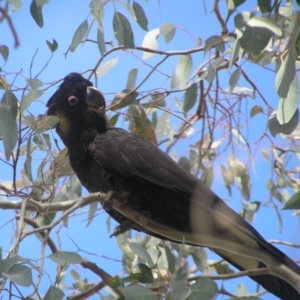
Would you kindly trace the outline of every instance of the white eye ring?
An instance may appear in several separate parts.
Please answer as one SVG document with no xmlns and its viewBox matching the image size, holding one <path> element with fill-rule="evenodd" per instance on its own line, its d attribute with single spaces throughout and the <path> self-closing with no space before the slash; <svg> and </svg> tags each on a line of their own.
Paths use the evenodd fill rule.
<svg viewBox="0 0 300 300">
<path fill-rule="evenodd" d="M 73 106 L 77 104 L 78 102 L 78 97 L 74 96 L 70 96 L 68 99 L 69 104 Z"/>
</svg>

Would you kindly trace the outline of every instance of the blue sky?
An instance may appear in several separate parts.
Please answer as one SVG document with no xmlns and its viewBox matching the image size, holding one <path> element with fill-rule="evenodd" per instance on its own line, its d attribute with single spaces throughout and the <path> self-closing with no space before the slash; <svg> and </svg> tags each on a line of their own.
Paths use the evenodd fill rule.
<svg viewBox="0 0 300 300">
<path fill-rule="evenodd" d="M 101 57 L 96 44 L 86 42 L 83 46 L 79 46 L 74 53 L 65 54 L 70 44 L 74 33 L 78 26 L 87 18 L 90 24 L 93 19 L 89 15 L 88 1 L 74 0 L 52 1 L 43 8 L 44 22 L 44 28 L 39 28 L 32 19 L 29 12 L 29 4 L 24 1 L 22 9 L 10 15 L 20 40 L 20 47 L 14 49 L 12 36 L 6 22 L 1 24 L 2 35 L 1 42 L 9 47 L 10 52 L 7 64 L 0 58 L 0 66 L 7 74 L 6 78 L 10 82 L 15 78 L 16 73 L 20 73 L 15 82 L 15 86 L 25 87 L 25 78 L 30 78 L 30 70 L 33 78 L 43 69 L 51 54 L 45 41 L 55 39 L 59 46 L 49 63 L 39 77 L 45 84 L 42 88 L 48 88 L 38 101 L 30 106 L 29 111 L 36 116 L 45 112 L 45 104 L 56 89 L 56 85 L 48 89 L 49 84 L 62 78 L 70 72 L 82 72 L 92 68 Z M 149 22 L 148 26 L 149 30 L 158 28 L 165 22 L 170 22 L 187 29 L 190 34 L 183 30 L 177 29 L 174 40 L 167 45 L 162 37 L 158 37 L 159 49 L 167 51 L 189 49 L 195 45 L 195 40 L 192 36 L 199 36 L 203 41 L 209 37 L 220 33 L 220 28 L 215 19 L 210 2 L 206 1 L 207 13 L 203 10 L 205 1 L 189 0 L 191 1 L 158 1 L 140 2 L 148 17 Z M 109 238 L 106 226 L 106 214 L 102 214 L 95 219 L 90 226 L 86 228 L 87 214 L 70 218 L 68 228 L 61 228 L 60 233 L 62 248 L 71 251 L 76 250 L 68 235 L 83 249 L 100 256 L 81 255 L 89 258 L 113 276 L 122 271 L 121 263 L 112 260 L 104 259 L 101 255 L 115 259 L 119 259 L 121 254 L 114 240 Z M 125 88 L 127 80 L 127 74 L 131 68 L 139 68 L 137 82 L 141 81 L 150 70 L 130 54 L 120 51 L 116 52 L 103 61 L 119 57 L 118 65 L 104 76 L 98 79 L 98 87 L 104 94 L 108 102 L 112 100 L 115 93 Z M 299 234 L 298 217 L 291 217 L 291 211 L 282 212 L 284 226 L 282 234 L 278 233 L 278 221 L 274 210 L 261 207 L 253 225 L 267 240 L 272 239 L 284 240 L 297 243 Z M 258 150 L 255 157 L 255 170 L 249 165 L 252 183 L 252 201 L 268 201 L 269 193 L 266 187 L 266 180 L 270 175 L 270 166 L 263 160 Z M 249 63 L 246 67 L 253 79 L 275 109 L 278 101 L 274 89 L 274 74 Z M 216 165 L 212 189 L 220 196 L 230 200 L 228 204 L 237 211 L 241 210 L 240 194 L 235 188 L 231 198 L 227 193 L 218 167 L 221 163 L 225 163 L 226 158 L 220 158 Z M 2 248 L 7 251 L 10 247 L 10 239 L 13 231 L 11 225 L 1 228 L 14 215 L 7 211 L 0 211 L 0 229 L 2 238 Z M 249 126 L 244 132 L 247 137 L 254 140 L 258 137 L 262 129 L 266 127 L 267 115 L 262 114 L 252 119 Z M 21 245 L 20 254 L 25 257 L 38 258 L 40 253 L 40 245 L 35 236 L 31 236 Z M 103 23 L 106 41 L 112 41 L 117 44 L 113 33 L 112 24 L 113 6 L 110 1 L 105 7 L 105 17 Z M 145 32 L 131 19 L 129 15 L 120 4 L 116 3 L 117 10 L 123 13 L 130 21 L 134 32 L 136 45 L 141 45 Z M 148 90 L 157 86 L 170 86 L 165 82 L 166 78 L 156 73 L 140 90 Z M 232 283 L 225 282 L 225 287 L 234 292 L 237 283 L 243 282 L 254 291 L 255 284 L 251 281 L 241 277 Z M 178 58 L 174 57 L 168 60 L 160 70 L 171 74 L 175 66 Z M 0 181 L 12 180 L 10 170 L 0 162 Z M 188 140 L 172 150 L 170 154 L 187 155 Z M 194 56 L 193 73 L 201 62 L 207 60 L 208 56 L 204 57 L 202 52 Z M 299 251 L 292 248 L 280 248 L 294 259 L 299 258 Z M 93 26 L 89 36 L 92 40 L 96 38 L 96 26 Z M 259 101 L 250 99 L 244 105 L 251 107 Z M 55 269 L 55 264 L 51 263 L 46 265 L 48 273 Z M 157 56 L 146 61 L 153 66 L 158 58 Z M 128 125 L 123 120 L 117 124 L 127 129 Z M 242 148 L 238 154 L 240 158 L 245 158 L 245 154 Z M 86 276 L 95 280 L 88 272 L 80 270 Z M 42 155 L 35 156 L 38 164 L 41 160 Z M 267 143 L 263 142 L 257 149 L 260 150 Z M 52 230 L 52 235 L 56 240 L 56 230 Z M 263 299 L 276 299 L 271 296 L 264 296 Z M 246 5 L 240 10 L 253 8 Z M 142 53 L 136 53 L 137 57 L 142 58 Z M 45 286 L 49 283 L 48 278 L 44 282 Z M 0 145 L 0 152 L 4 151 L 2 145 Z M 177 126 L 173 119 L 172 125 Z M 15 93 L 19 98 L 21 93 Z M 196 132 L 201 130 L 197 127 Z M 242 85 L 246 83 L 241 80 Z M 227 84 L 224 80 L 223 86 Z M 174 105 L 169 107 L 174 109 Z"/>
</svg>

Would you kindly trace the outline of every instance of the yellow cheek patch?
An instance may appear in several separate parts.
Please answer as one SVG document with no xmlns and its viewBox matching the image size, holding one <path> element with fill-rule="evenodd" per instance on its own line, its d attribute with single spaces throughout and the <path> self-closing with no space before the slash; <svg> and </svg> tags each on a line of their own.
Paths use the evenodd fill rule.
<svg viewBox="0 0 300 300">
<path fill-rule="evenodd" d="M 59 111 L 58 110 L 55 114 L 60 120 L 58 126 L 60 131 L 65 135 L 69 133 L 70 127 L 70 123 L 68 119 L 65 115 L 65 114 Z"/>
</svg>

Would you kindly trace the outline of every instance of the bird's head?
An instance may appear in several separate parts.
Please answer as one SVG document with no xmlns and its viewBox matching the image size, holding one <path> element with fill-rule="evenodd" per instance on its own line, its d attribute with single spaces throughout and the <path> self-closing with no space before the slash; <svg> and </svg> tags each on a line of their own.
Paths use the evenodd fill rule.
<svg viewBox="0 0 300 300">
<path fill-rule="evenodd" d="M 47 104 L 48 109 L 47 111 L 47 115 L 54 115 L 59 118 L 59 122 L 56 126 L 57 133 L 67 145 L 67 140 L 79 134 L 83 131 L 98 131 L 105 130 L 106 123 L 105 114 L 105 99 L 100 91 L 93 87 L 92 83 L 81 75 L 77 73 L 71 73 L 64 78 L 64 79 L 58 90 L 52 95 Z"/>
</svg>

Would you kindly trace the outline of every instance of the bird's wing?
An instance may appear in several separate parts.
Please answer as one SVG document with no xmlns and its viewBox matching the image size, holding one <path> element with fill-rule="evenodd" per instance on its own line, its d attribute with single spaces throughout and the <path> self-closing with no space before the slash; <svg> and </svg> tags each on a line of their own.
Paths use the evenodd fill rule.
<svg viewBox="0 0 300 300">
<path fill-rule="evenodd" d="M 127 177 L 136 176 L 150 183 L 174 190 L 180 189 L 184 192 L 191 193 L 197 180 L 195 177 L 186 172 L 180 167 L 169 157 L 158 148 L 144 139 L 136 135 L 119 128 L 112 128 L 103 134 L 99 134 L 89 148 L 90 153 L 94 156 L 98 163 L 109 169 L 112 168 L 114 172 L 122 176 Z"/>
</svg>

